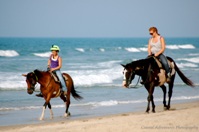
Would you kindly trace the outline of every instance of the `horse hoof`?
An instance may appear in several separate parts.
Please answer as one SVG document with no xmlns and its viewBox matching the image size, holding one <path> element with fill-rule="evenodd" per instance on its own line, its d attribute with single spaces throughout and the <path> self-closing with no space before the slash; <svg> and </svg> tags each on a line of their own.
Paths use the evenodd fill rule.
<svg viewBox="0 0 199 132">
<path fill-rule="evenodd" d="M 164 107 L 164 109 L 165 111 L 171 109 L 169 108 L 171 107 L 168 106 Z"/>
<path fill-rule="evenodd" d="M 169 107 L 168 105 L 167 110 L 170 110 L 170 106 Z"/>
<path fill-rule="evenodd" d="M 149 113 L 150 109 L 148 109 L 144 112 Z"/>
<path fill-rule="evenodd" d="M 68 112 L 64 114 L 64 117 L 69 117 L 71 115 L 70 112 Z"/>
<path fill-rule="evenodd" d="M 164 107 L 165 112 L 167 109 L 167 107 Z"/>
</svg>

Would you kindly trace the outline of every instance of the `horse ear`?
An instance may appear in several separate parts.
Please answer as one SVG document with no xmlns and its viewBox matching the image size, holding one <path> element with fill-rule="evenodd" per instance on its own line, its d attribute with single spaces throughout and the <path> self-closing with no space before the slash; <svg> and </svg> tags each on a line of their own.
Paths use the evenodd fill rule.
<svg viewBox="0 0 199 132">
<path fill-rule="evenodd" d="M 27 77 L 27 74 L 22 74 L 22 76 Z"/>
<path fill-rule="evenodd" d="M 125 69 L 126 66 L 122 64 L 120 65 L 123 66 Z"/>
</svg>

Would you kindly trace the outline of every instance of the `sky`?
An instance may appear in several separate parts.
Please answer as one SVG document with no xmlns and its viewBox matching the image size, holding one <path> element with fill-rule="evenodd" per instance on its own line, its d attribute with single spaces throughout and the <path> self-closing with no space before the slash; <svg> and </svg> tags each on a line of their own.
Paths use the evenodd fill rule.
<svg viewBox="0 0 199 132">
<path fill-rule="evenodd" d="M 149 37 L 148 29 L 152 26 L 154 26 L 158 28 L 160 35 L 168 37 L 199 37 L 199 0 L 0 0 L 0 37 L 72 37 L 92 37 L 96 38 L 101 37 Z"/>
</svg>

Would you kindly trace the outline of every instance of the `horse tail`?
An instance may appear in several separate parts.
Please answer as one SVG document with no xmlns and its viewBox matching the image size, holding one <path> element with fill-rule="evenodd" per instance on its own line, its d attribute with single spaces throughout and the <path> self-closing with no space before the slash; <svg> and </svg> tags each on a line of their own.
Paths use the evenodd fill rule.
<svg viewBox="0 0 199 132">
<path fill-rule="evenodd" d="M 189 86 L 194 87 L 194 83 L 184 75 L 180 69 L 178 67 L 174 61 L 173 60 L 175 68 L 175 69 L 180 77 L 184 83 L 185 83 Z"/>
<path fill-rule="evenodd" d="M 83 99 L 83 97 L 81 97 L 75 89 L 74 86 L 74 84 L 72 84 L 72 88 L 71 91 L 72 95 L 76 100 Z"/>
</svg>

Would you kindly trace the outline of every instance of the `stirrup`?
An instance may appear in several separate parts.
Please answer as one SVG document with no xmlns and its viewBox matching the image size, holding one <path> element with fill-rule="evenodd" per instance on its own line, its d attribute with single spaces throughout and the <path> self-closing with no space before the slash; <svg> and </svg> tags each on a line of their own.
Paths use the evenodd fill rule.
<svg viewBox="0 0 199 132">
<path fill-rule="evenodd" d="M 60 90 L 61 94 L 67 95 L 67 91 L 65 91 L 62 89 Z"/>
<path fill-rule="evenodd" d="M 43 97 L 42 93 L 38 93 L 40 94 L 36 94 L 37 97 Z"/>
<path fill-rule="evenodd" d="M 171 81 L 172 80 L 168 77 L 166 80 L 167 83 L 170 83 Z"/>
<path fill-rule="evenodd" d="M 141 79 L 140 84 L 144 85 L 144 81 L 142 80 Z"/>
</svg>

